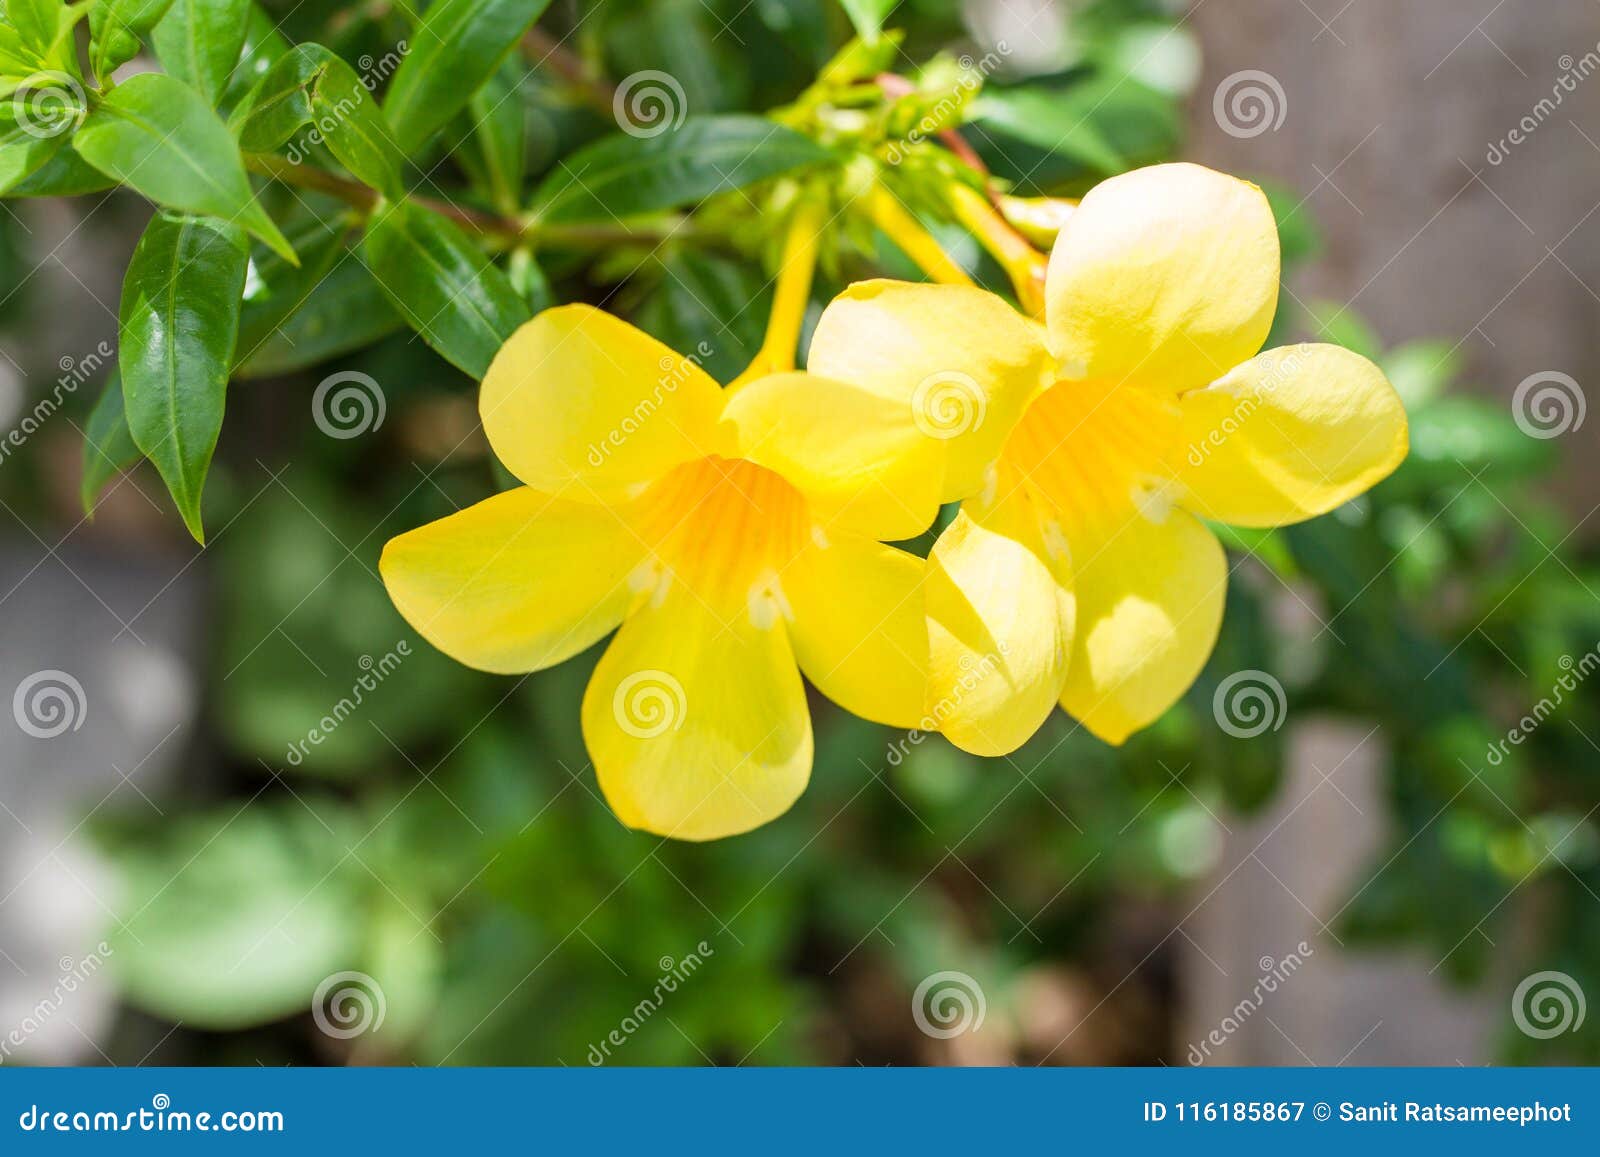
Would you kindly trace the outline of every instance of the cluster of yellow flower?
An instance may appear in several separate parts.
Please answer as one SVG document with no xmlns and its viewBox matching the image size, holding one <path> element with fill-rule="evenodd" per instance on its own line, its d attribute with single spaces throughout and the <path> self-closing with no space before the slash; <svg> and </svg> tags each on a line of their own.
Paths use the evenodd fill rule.
<svg viewBox="0 0 1600 1157">
<path fill-rule="evenodd" d="M 603 312 L 581 304 L 545 310 L 502 348 L 481 387 L 481 420 L 497 455 L 525 485 L 389 542 L 380 569 L 396 606 L 425 638 L 467 665 L 513 674 L 558 664 L 616 630 L 584 696 L 581 725 L 604 794 L 624 824 L 679 838 L 709 839 L 745 831 L 784 813 L 808 782 L 814 745 L 800 671 L 827 697 L 869 721 L 933 732 L 978 755 L 1004 755 L 1026 742 L 1058 704 L 1099 737 L 1116 744 L 1169 709 L 1201 671 L 1218 634 L 1229 566 L 1202 518 L 1254 528 L 1294 523 L 1345 503 L 1390 473 L 1407 453 L 1407 417 L 1393 389 L 1373 363 L 1334 345 L 1302 345 L 1259 353 L 1274 316 L 1280 281 L 1278 234 L 1268 202 L 1256 186 L 1189 163 L 1145 168 L 1102 182 L 1065 221 L 1050 253 L 1041 322 L 974 286 L 873 281 L 852 285 L 822 312 L 803 372 L 752 372 L 723 389 L 689 359 Z M 962 504 L 925 560 L 887 544 L 919 535 L 950 502 Z"/>
</svg>

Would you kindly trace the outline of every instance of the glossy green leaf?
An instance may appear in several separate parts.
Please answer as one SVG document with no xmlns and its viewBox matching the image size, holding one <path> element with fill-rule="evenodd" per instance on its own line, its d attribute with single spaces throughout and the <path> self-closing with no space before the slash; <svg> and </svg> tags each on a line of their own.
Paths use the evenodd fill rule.
<svg viewBox="0 0 1600 1157">
<path fill-rule="evenodd" d="M 239 61 L 235 66 L 222 101 L 223 106 L 231 106 L 238 102 L 267 71 L 290 50 L 290 43 L 278 29 L 276 21 L 257 4 L 251 4 L 246 22 L 244 42 Z"/>
<path fill-rule="evenodd" d="M 127 424 L 120 376 L 113 371 L 84 428 L 84 453 L 80 497 L 85 514 L 92 516 L 98 496 L 108 482 L 142 457 Z"/>
<path fill-rule="evenodd" d="M 90 57 L 94 74 L 103 79 L 138 53 L 141 40 L 166 14 L 174 0 L 100 0 L 89 12 L 89 24 L 91 32 Z"/>
<path fill-rule="evenodd" d="M 434 349 L 468 374 L 481 379 L 498 348 L 532 314 L 503 272 L 494 267 L 458 226 L 437 214 L 406 201 L 389 207 L 370 224 L 363 248 L 373 275 L 409 324 Z"/>
<path fill-rule="evenodd" d="M 73 196 L 103 191 L 114 187 L 117 182 L 89 164 L 71 147 L 57 148 L 42 166 L 8 190 L 6 194 L 10 198 Z M 68 139 L 64 134 L 60 139 L 64 145 Z"/>
<path fill-rule="evenodd" d="M 240 56 L 249 24 L 250 0 L 173 0 L 171 8 L 155 26 L 151 38 L 153 47 L 167 73 L 199 91 L 208 103 L 216 105 Z"/>
<path fill-rule="evenodd" d="M 233 362 L 248 255 L 244 234 L 236 227 L 213 219 L 158 215 L 151 221 L 134 252 L 124 283 L 119 323 L 120 365 L 127 419 L 135 444 L 157 466 L 194 538 L 204 541 L 200 509 L 201 494 L 222 423 L 227 380 Z"/>
<path fill-rule="evenodd" d="M 306 124 L 313 124 L 312 138 L 326 143 L 333 155 L 360 180 L 394 198 L 401 195 L 399 176 L 404 161 L 381 109 L 348 63 L 320 44 L 298 44 L 272 66 L 237 108 L 230 122 L 244 150 L 263 153 L 281 148 Z"/>
<path fill-rule="evenodd" d="M 339 260 L 360 265 L 344 248 L 344 238 L 351 225 L 343 216 L 326 219 L 307 212 L 302 220 L 285 227 L 302 263 L 295 267 L 262 246 L 253 250 L 243 300 L 234 367 L 240 370 L 254 359 L 289 318 L 306 304 Z"/>
<path fill-rule="evenodd" d="M 290 373 L 316 365 L 367 346 L 403 328 L 404 323 L 357 254 L 341 250 L 328 273 L 316 282 L 302 303 L 258 339 L 253 327 L 248 345 L 242 332 L 239 352 L 244 359 L 236 374 L 245 379 Z"/>
<path fill-rule="evenodd" d="M 16 102 L 0 102 L 0 194 L 7 193 L 43 167 L 59 150 L 66 140 L 66 131 L 48 131 L 56 128 L 52 123 L 43 133 L 31 120 L 19 119 Z"/>
<path fill-rule="evenodd" d="M 263 240 L 290 261 L 295 260 L 291 247 L 254 197 L 237 144 L 217 115 L 194 90 L 169 76 L 149 72 L 134 77 L 111 91 L 73 138 L 73 146 L 91 164 L 159 204 L 236 223 Z"/>
<path fill-rule="evenodd" d="M 1101 130 L 1095 119 L 1097 109 L 1073 98 L 1070 94 L 1039 87 L 986 90 L 971 106 L 971 117 L 985 127 L 1050 152 L 1066 156 L 1104 174 L 1113 174 L 1127 167 L 1126 161 Z"/>
<path fill-rule="evenodd" d="M 513 215 L 520 209 L 526 157 L 526 110 L 518 89 L 520 74 L 515 67 L 507 64 L 474 94 L 460 122 L 463 130 L 455 155 L 494 207 L 504 214 Z"/>
<path fill-rule="evenodd" d="M 740 115 L 694 118 L 654 136 L 615 135 L 576 151 L 545 179 L 532 198 L 535 217 L 547 223 L 605 222 L 670 209 L 809 165 L 829 162 L 835 154 L 807 137 L 762 117 Z"/>
<path fill-rule="evenodd" d="M 398 145 L 407 152 L 415 150 L 465 106 L 476 90 L 484 84 L 546 8 L 550 0 L 436 0 L 428 8 L 412 38 L 410 51 L 395 73 L 383 105 L 396 131 Z"/>
</svg>

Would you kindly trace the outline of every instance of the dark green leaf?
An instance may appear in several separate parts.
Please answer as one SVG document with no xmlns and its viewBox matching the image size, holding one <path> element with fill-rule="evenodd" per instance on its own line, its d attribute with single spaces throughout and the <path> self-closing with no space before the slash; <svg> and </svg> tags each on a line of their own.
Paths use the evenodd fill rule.
<svg viewBox="0 0 1600 1157">
<path fill-rule="evenodd" d="M 200 92 L 209 104 L 216 104 L 241 53 L 249 23 L 250 0 L 174 0 L 170 9 L 154 28 L 151 40 L 157 55 L 167 72 Z"/>
<path fill-rule="evenodd" d="M 971 116 L 988 130 L 999 132 L 1052 153 L 1064 155 L 1102 173 L 1113 174 L 1127 168 L 1127 163 L 1101 131 L 1095 120 L 1096 109 L 1073 97 L 1071 90 L 1065 92 L 1038 87 L 986 90 L 972 105 Z"/>
<path fill-rule="evenodd" d="M 125 414 L 122 386 L 119 375 L 113 372 L 89 417 L 86 427 L 81 490 L 81 500 L 85 513 L 92 516 L 97 498 L 104 487 L 110 480 L 142 457 L 128 427 Z"/>
<path fill-rule="evenodd" d="M 246 359 L 237 371 L 240 378 L 265 377 L 297 371 L 364 347 L 402 328 L 404 323 L 359 257 L 349 251 L 341 251 L 328 275 L 317 281 L 303 303 L 251 346 L 241 337 L 239 352 Z"/>
<path fill-rule="evenodd" d="M 297 268 L 263 247 L 252 252 L 251 273 L 243 300 L 235 363 L 238 370 L 253 360 L 275 333 L 297 310 L 304 306 L 338 260 L 359 264 L 344 251 L 344 238 L 350 224 L 343 218 L 326 220 L 309 213 L 303 221 L 288 227 L 288 234 L 302 262 Z"/>
<path fill-rule="evenodd" d="M 245 150 L 263 153 L 281 148 L 304 124 L 314 124 L 313 137 L 326 143 L 337 159 L 356 177 L 393 198 L 401 194 L 399 175 L 404 159 L 393 142 L 392 133 L 380 108 L 349 64 L 322 45 L 306 44 L 295 46 L 269 69 L 235 112 L 230 122 Z"/>
<path fill-rule="evenodd" d="M 134 77 L 112 91 L 73 137 L 74 148 L 92 165 L 164 206 L 235 222 L 263 240 L 288 260 L 295 260 L 291 247 L 254 197 L 236 142 L 222 122 L 193 89 L 170 77 L 150 72 Z"/>
<path fill-rule="evenodd" d="M 513 216 L 521 207 L 521 190 L 525 172 L 526 144 L 526 110 L 518 90 L 519 75 L 513 66 L 506 65 L 474 94 L 464 117 L 466 124 L 456 156 L 498 211 Z"/>
<path fill-rule="evenodd" d="M 490 262 L 457 226 L 440 215 L 405 201 L 389 207 L 369 225 L 364 248 L 373 275 L 409 324 L 433 348 L 468 374 L 481 379 L 498 349 L 531 314 L 505 275 Z"/>
<path fill-rule="evenodd" d="M 436 0 L 426 12 L 412 39 L 412 48 L 395 74 L 383 105 L 403 150 L 412 152 L 452 118 L 490 76 L 547 7 L 549 0 Z"/>
<path fill-rule="evenodd" d="M 114 70 L 137 54 L 141 40 L 165 15 L 174 0 L 100 0 L 88 15 L 91 37 L 90 57 L 94 75 L 102 79 L 108 78 Z"/>
<path fill-rule="evenodd" d="M 199 502 L 222 422 L 227 379 L 233 362 L 248 255 L 244 234 L 236 227 L 213 219 L 157 215 L 147 228 L 134 253 L 124 283 L 119 326 L 121 372 L 128 425 L 137 446 L 157 466 L 193 536 L 204 543 Z"/>
<path fill-rule="evenodd" d="M 240 59 L 233 70 L 222 104 L 228 107 L 240 100 L 277 60 L 281 59 L 289 50 L 290 44 L 277 27 L 276 22 L 263 11 L 258 4 L 251 4 Z"/>
<path fill-rule="evenodd" d="M 764 118 L 743 115 L 694 118 L 651 137 L 616 135 L 579 150 L 541 183 L 533 199 L 534 212 L 541 222 L 566 223 L 613 220 L 669 209 L 799 168 L 829 161 L 834 154 L 807 137 Z"/>
<path fill-rule="evenodd" d="M 103 191 L 115 186 L 116 181 L 90 165 L 72 148 L 59 148 L 42 167 L 10 189 L 7 194 L 11 198 L 71 196 Z"/>
<path fill-rule="evenodd" d="M 18 119 L 18 102 L 6 101 L 0 104 L 0 195 L 8 192 L 42 168 L 57 152 L 66 139 L 65 124 L 57 132 L 54 125 L 47 125 L 43 131 L 32 120 Z"/>
</svg>

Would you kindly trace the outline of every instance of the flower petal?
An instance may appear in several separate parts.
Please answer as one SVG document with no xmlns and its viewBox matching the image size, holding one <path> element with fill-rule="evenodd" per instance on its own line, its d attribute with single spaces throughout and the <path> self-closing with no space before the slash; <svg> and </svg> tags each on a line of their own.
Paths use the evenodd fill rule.
<svg viewBox="0 0 1600 1157">
<path fill-rule="evenodd" d="M 846 709 L 871 721 L 902 728 L 920 727 L 929 656 L 922 582 L 926 563 L 912 554 L 865 539 L 850 537 L 808 546 L 780 579 L 793 615 L 792 639 L 802 671 L 825 695 Z"/>
<path fill-rule="evenodd" d="M 433 645 L 468 666 L 499 673 L 520 673 L 548 667 L 584 650 L 618 625 L 631 599 L 628 577 L 645 555 L 645 548 L 624 521 L 623 513 L 610 507 L 555 498 L 525 487 L 494 496 L 455 514 L 396 537 L 386 545 L 378 566 L 391 598 L 405 619 Z"/>
<path fill-rule="evenodd" d="M 1108 536 L 1067 531 L 1075 568 L 1078 616 L 1077 636 L 1061 705 L 1099 737 L 1115 745 L 1158 718 L 1189 688 L 1209 657 L 1220 627 L 1227 579 L 1226 557 L 1212 532 L 1185 511 L 1171 508 L 1159 522 L 1135 510 Z"/>
<path fill-rule="evenodd" d="M 613 491 L 658 477 L 672 467 L 713 453 L 715 421 L 722 402 L 720 387 L 691 359 L 683 357 L 627 323 L 588 305 L 567 305 L 543 311 L 516 331 L 496 356 L 481 386 L 480 411 L 484 429 L 498 457 L 515 476 L 537 489 L 556 492 L 577 481 L 584 491 Z"/>
<path fill-rule="evenodd" d="M 1174 468 L 1187 494 L 1183 504 L 1201 516 L 1244 526 L 1269 527 L 1296 522 L 1331 510 L 1370 488 L 1393 471 L 1408 453 L 1408 425 L 1403 405 L 1381 370 L 1366 358 L 1337 346 L 1305 344 L 1267 351 L 1210 385 L 1180 397 L 1183 456 Z"/>
<path fill-rule="evenodd" d="M 781 474 L 807 497 L 814 516 L 835 529 L 888 541 L 912 538 L 927 528 L 938 513 L 943 472 L 941 444 L 921 433 L 908 406 L 859 387 L 805 373 L 786 373 L 754 379 L 729 396 L 722 418 L 732 429 L 738 455 Z"/>
<path fill-rule="evenodd" d="M 1272 212 L 1261 190 L 1246 182 L 1190 163 L 1155 165 L 1110 178 L 1093 188 L 1066 222 L 1053 248 L 1046 284 L 1046 315 L 1052 349 L 1072 376 L 1121 382 L 1131 380 L 1172 391 L 1205 385 L 1256 353 L 1265 340 L 1275 311 L 1280 277 L 1279 239 Z"/>
<path fill-rule="evenodd" d="M 604 795 L 625 825 L 680 839 L 707 840 L 744 832 L 783 814 L 804 789 L 812 766 L 813 742 L 805 694 L 783 621 L 757 627 L 745 607 L 713 609 L 676 580 L 627 619 L 597 665 L 582 703 L 582 730 Z"/>
<path fill-rule="evenodd" d="M 926 729 L 938 728 L 954 745 L 978 755 L 1004 755 L 1022 745 L 1045 722 L 1061 693 L 1073 631 L 1074 605 L 1066 559 L 1047 547 L 1036 512 L 1022 487 L 1010 485 L 998 502 L 986 506 L 967 503 L 937 541 L 928 560 L 926 588 L 930 653 Z"/>
<path fill-rule="evenodd" d="M 946 459 L 941 499 L 956 501 L 981 489 L 983 476 L 1029 399 L 1050 380 L 1054 367 L 1039 328 L 996 295 L 972 287 L 873 280 L 852 285 L 824 308 L 809 349 L 808 369 L 815 374 L 855 384 L 908 408 L 917 424 Z"/>
</svg>

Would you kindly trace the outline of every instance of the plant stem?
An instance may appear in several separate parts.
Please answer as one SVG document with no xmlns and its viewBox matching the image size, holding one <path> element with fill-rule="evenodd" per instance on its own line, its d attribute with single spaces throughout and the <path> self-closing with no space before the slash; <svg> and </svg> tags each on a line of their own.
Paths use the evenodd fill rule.
<svg viewBox="0 0 1600 1157">
<path fill-rule="evenodd" d="M 948 186 L 947 193 L 953 213 L 1007 272 L 1023 310 L 1034 317 L 1042 316 L 1044 308 L 1044 287 L 1048 258 L 1036 249 L 998 213 L 990 201 L 967 184 L 953 183 Z"/>
<path fill-rule="evenodd" d="M 530 63 L 547 67 L 559 76 L 594 109 L 608 117 L 614 116 L 615 87 L 593 73 L 581 58 L 535 25 L 521 40 L 522 53 Z"/>
<path fill-rule="evenodd" d="M 761 348 L 751 363 L 728 387 L 733 390 L 758 377 L 794 370 L 803 320 L 809 300 L 824 219 L 824 205 L 819 199 L 809 198 L 801 201 L 791 216 L 780 261 L 773 302 Z"/>
<path fill-rule="evenodd" d="M 936 239 L 913 217 L 887 188 L 878 183 L 867 194 L 867 212 L 873 223 L 934 281 L 947 284 L 972 286 L 973 282 L 966 272 L 948 255 Z"/>
</svg>

